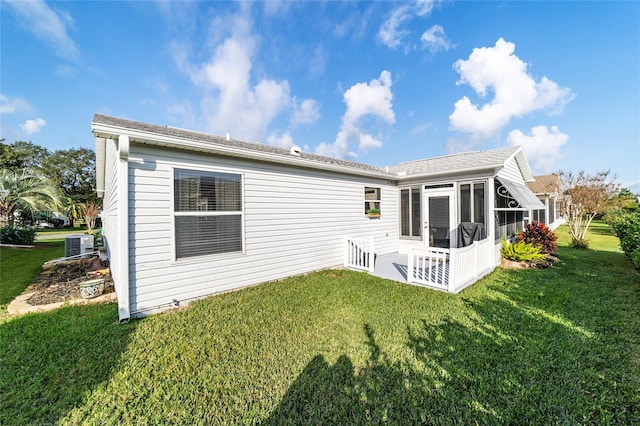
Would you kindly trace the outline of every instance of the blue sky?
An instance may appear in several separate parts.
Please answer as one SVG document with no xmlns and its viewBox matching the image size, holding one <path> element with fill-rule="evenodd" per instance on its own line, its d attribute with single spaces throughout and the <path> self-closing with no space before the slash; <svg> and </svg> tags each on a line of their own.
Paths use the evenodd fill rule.
<svg viewBox="0 0 640 426">
<path fill-rule="evenodd" d="M 382 2 L 250 2 L 78 1 L 2 1 L 1 8 L 0 118 L 1 136 L 8 141 L 29 140 L 53 150 L 94 146 L 89 124 L 95 112 L 163 125 L 169 125 L 286 147 L 295 144 L 309 151 L 381 166 L 458 152 L 522 144 L 535 174 L 563 171 L 612 169 L 624 186 L 640 191 L 640 2 L 456 2 L 452 1 Z"/>
</svg>

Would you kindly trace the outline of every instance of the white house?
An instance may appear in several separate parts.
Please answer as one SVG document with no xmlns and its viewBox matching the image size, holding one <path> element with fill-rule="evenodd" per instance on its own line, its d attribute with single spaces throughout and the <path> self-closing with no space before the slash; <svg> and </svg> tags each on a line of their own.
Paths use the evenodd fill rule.
<svg viewBox="0 0 640 426">
<path fill-rule="evenodd" d="M 511 237 L 523 227 L 525 212 L 544 207 L 524 183 L 534 179 L 521 148 L 515 147 L 421 160 L 383 168 L 291 150 L 96 114 L 91 127 L 96 141 L 97 192 L 103 199 L 103 230 L 118 298 L 120 320 L 124 321 L 220 292 L 339 265 L 379 272 L 393 264 L 407 282 L 457 292 L 493 269 L 499 261 L 498 247 L 502 237 Z M 369 210 L 378 210 L 380 215 L 368 215 Z"/>
<path fill-rule="evenodd" d="M 544 206 L 544 209 L 535 209 L 528 211 L 525 215 L 525 224 L 532 220 L 546 224 L 551 230 L 555 230 L 560 225 L 565 222 L 560 213 L 560 203 L 562 198 L 562 194 L 559 177 L 556 173 L 547 175 L 535 176 L 533 181 L 527 183 L 528 188 L 535 194 Z"/>
</svg>

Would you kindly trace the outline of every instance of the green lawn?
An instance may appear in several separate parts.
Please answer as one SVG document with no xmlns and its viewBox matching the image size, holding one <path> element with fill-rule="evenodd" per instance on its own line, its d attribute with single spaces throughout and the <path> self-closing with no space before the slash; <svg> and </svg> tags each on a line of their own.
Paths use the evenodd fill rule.
<svg viewBox="0 0 640 426">
<path fill-rule="evenodd" d="M 39 273 L 43 263 L 49 260 L 64 256 L 64 240 L 49 240 L 35 248 L 30 249 L 22 248 L 0 248 L 0 312 L 6 310 L 6 306 L 28 286 Z"/>
<path fill-rule="evenodd" d="M 117 326 L 117 308 L 114 304 L 69 307 L 45 314 L 31 314 L 1 323 L 0 368 L 0 424 L 223 424 L 418 424 L 632 424 L 640 422 L 640 277 L 619 251 L 616 240 L 602 224 L 594 224 L 588 251 L 568 249 L 566 235 L 560 239 L 560 259 L 555 268 L 544 270 L 498 270 L 457 296 L 347 271 L 325 271 L 197 301 L 188 308 Z"/>
</svg>

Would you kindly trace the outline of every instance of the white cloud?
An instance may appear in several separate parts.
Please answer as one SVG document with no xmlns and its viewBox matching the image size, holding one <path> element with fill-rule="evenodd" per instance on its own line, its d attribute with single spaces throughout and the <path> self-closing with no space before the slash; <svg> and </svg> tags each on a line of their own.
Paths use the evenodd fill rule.
<svg viewBox="0 0 640 426">
<path fill-rule="evenodd" d="M 447 38 L 445 33 L 443 27 L 439 25 L 434 25 L 429 29 L 422 34 L 421 39 L 423 48 L 427 48 L 433 53 L 440 51 L 447 51 L 453 46 Z"/>
<path fill-rule="evenodd" d="M 33 119 L 27 120 L 20 126 L 24 132 L 28 135 L 39 133 L 42 128 L 46 125 L 46 120 L 40 118 Z"/>
<path fill-rule="evenodd" d="M 405 4 L 394 9 L 387 20 L 381 26 L 377 35 L 380 42 L 384 45 L 392 49 L 402 46 L 406 51 L 410 49 L 410 44 L 405 43 L 404 39 L 409 35 L 409 31 L 404 26 L 416 16 L 421 17 L 427 17 L 439 2 L 435 0 L 417 0 L 412 4 Z"/>
<path fill-rule="evenodd" d="M 19 15 L 21 23 L 25 30 L 29 31 L 35 36 L 45 42 L 51 44 L 55 50 L 57 55 L 68 59 L 72 59 L 78 56 L 79 52 L 77 45 L 71 38 L 68 33 L 68 27 L 73 26 L 73 19 L 69 13 L 60 11 L 55 11 L 48 6 L 43 0 L 24 1 L 20 0 L 8 0 L 6 3 Z"/>
<path fill-rule="evenodd" d="M 294 110 L 292 120 L 292 125 L 305 124 L 312 124 L 318 121 L 320 118 L 319 106 L 317 101 L 310 99 L 306 99 L 299 103 L 294 98 Z"/>
<path fill-rule="evenodd" d="M 388 20 L 383 23 L 378 32 L 378 38 L 382 44 L 392 49 L 401 45 L 403 38 L 409 33 L 405 30 L 401 30 L 401 26 L 412 18 L 412 13 L 409 6 L 402 6 L 393 10 Z"/>
<path fill-rule="evenodd" d="M 419 16 L 424 16 L 430 14 L 432 10 L 433 10 L 437 3 L 435 0 L 416 0 L 416 14 Z"/>
<path fill-rule="evenodd" d="M 392 106 L 393 94 L 391 90 L 392 83 L 391 72 L 384 70 L 378 79 L 374 79 L 368 83 L 356 83 L 343 94 L 347 109 L 342 118 L 341 127 L 333 143 L 322 143 L 316 149 L 316 153 L 341 158 L 358 156 L 356 152 L 349 149 L 350 144 L 358 143 L 358 150 L 363 151 L 381 147 L 383 142 L 377 138 L 361 129 L 361 119 L 369 116 L 389 124 L 395 123 L 395 116 Z"/>
<path fill-rule="evenodd" d="M 10 98 L 0 93 L 0 114 L 11 114 L 22 111 L 27 112 L 31 110 L 31 106 L 26 100 L 16 97 Z"/>
<path fill-rule="evenodd" d="M 295 145 L 292 137 L 288 131 L 280 134 L 272 133 L 267 139 L 267 143 L 270 145 L 286 149 L 290 148 Z"/>
<path fill-rule="evenodd" d="M 561 132 L 557 126 L 548 127 L 543 125 L 539 125 L 531 129 L 530 135 L 525 135 L 522 131 L 515 129 L 508 134 L 507 141 L 510 146 L 522 146 L 525 154 L 535 173 L 545 174 L 555 171 L 557 161 L 562 157 L 561 148 L 568 140 L 569 136 Z"/>
<path fill-rule="evenodd" d="M 173 44 L 172 49 L 176 63 L 181 71 L 188 75 L 193 83 L 203 91 L 200 106 L 208 131 L 222 134 L 229 132 L 241 139 L 262 140 L 271 121 L 283 111 L 291 106 L 290 90 L 288 82 L 264 78 L 252 85 L 252 59 L 257 48 L 257 39 L 252 33 L 251 22 L 246 12 L 230 18 L 228 28 L 232 29 L 232 34 L 216 47 L 210 59 L 202 64 L 194 65 L 190 63 L 183 45 Z"/>
<path fill-rule="evenodd" d="M 457 101 L 454 106 L 454 111 L 449 117 L 451 130 L 470 134 L 474 138 L 485 138 L 493 136 L 502 130 L 513 117 L 520 117 L 537 110 L 546 109 L 556 113 L 562 110 L 565 104 L 572 100 L 574 96 L 569 88 L 562 88 L 544 76 L 538 83 L 527 71 L 527 64 L 514 54 L 515 44 L 500 38 L 493 47 L 475 48 L 467 60 L 458 60 L 454 66 L 460 77 L 458 85 L 469 84 L 480 97 L 485 97 L 490 90 L 494 95 L 492 100 L 480 106 L 473 104 L 469 98 L 465 96 Z"/>
</svg>

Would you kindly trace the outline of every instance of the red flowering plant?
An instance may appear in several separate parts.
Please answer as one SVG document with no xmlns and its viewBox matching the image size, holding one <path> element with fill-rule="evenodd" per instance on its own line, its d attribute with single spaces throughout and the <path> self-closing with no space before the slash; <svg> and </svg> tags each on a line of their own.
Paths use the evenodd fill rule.
<svg viewBox="0 0 640 426">
<path fill-rule="evenodd" d="M 533 245 L 539 248 L 541 253 L 545 254 L 554 255 L 557 253 L 557 248 L 556 241 L 558 237 L 548 226 L 541 222 L 533 221 L 525 226 L 525 229 L 516 236 L 516 241 L 524 241 Z"/>
</svg>

